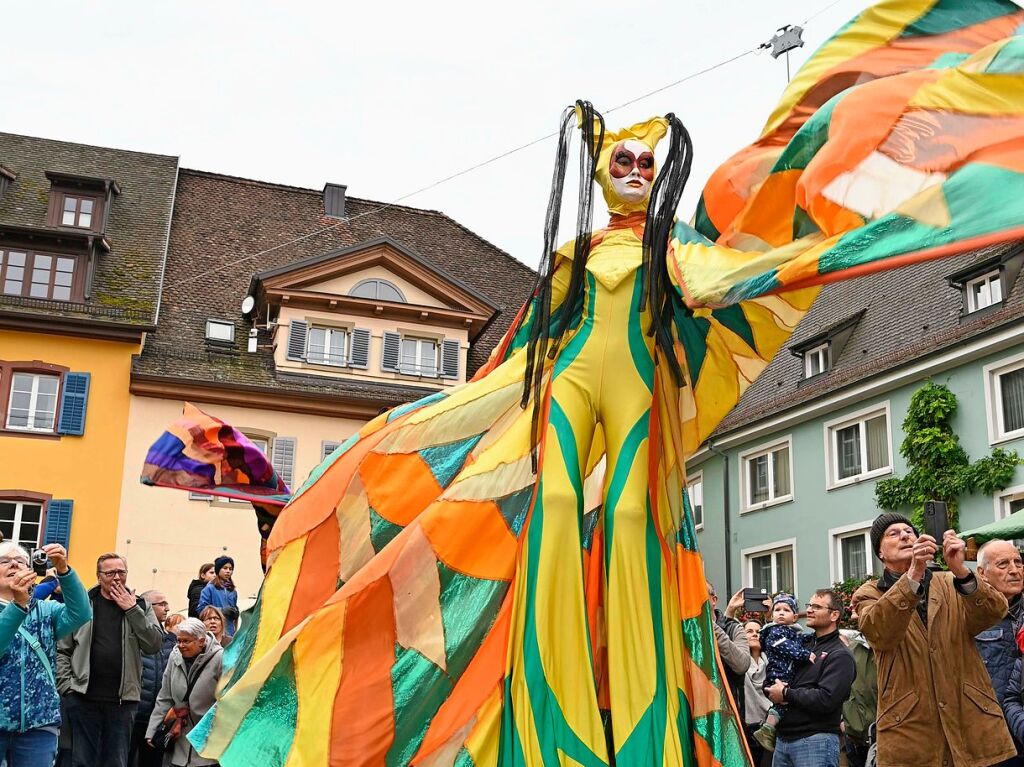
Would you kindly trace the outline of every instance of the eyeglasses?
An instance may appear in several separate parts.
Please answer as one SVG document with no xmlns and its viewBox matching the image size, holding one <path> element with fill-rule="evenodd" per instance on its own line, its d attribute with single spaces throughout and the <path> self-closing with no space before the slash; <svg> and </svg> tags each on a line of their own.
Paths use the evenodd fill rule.
<svg viewBox="0 0 1024 767">
<path fill-rule="evenodd" d="M 821 610 L 826 611 L 832 611 L 836 609 L 824 605 L 811 603 L 807 603 L 805 606 L 806 611 L 810 612 L 813 611 L 817 611 Z"/>
<path fill-rule="evenodd" d="M 98 572 L 99 575 L 112 578 L 113 577 L 120 577 L 125 578 L 128 574 L 127 570 L 121 569 L 115 569 L 117 570 L 99 571 Z"/>
<path fill-rule="evenodd" d="M 29 565 L 29 560 L 19 557 L 7 557 L 3 558 L 0 558 L 0 566 L 6 566 L 15 563 L 19 564 L 27 568 Z"/>
<path fill-rule="evenodd" d="M 151 606 L 157 606 L 166 607 L 170 606 L 168 601 L 160 601 L 162 602 L 157 602 L 151 603 Z"/>
</svg>

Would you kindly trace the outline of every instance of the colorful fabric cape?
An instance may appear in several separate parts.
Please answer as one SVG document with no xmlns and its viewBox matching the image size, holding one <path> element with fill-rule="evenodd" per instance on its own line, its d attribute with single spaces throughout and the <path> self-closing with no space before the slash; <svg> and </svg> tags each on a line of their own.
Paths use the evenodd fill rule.
<svg viewBox="0 0 1024 767">
<path fill-rule="evenodd" d="M 709 181 L 693 225 L 675 225 L 668 269 L 686 304 L 672 319 L 676 354 L 686 380 L 677 385 L 662 358 L 653 364 L 648 464 L 651 548 L 641 555 L 678 626 L 661 634 L 661 651 L 681 671 L 679 688 L 659 691 L 661 706 L 652 730 L 684 736 L 654 764 L 732 767 L 749 763 L 717 658 L 703 573 L 685 490 L 685 462 L 776 354 L 826 282 L 1019 238 L 1024 234 L 1024 43 L 1018 36 L 1024 12 L 1007 0 L 903 0 L 875 5 L 847 24 L 813 56 L 792 81 L 759 140 L 724 164 Z M 540 472 L 531 473 L 530 411 L 519 408 L 524 369 L 523 345 L 535 313 L 528 303 L 518 332 L 507 337 L 474 381 L 391 411 L 370 422 L 314 471 L 276 523 L 269 543 L 271 565 L 259 599 L 227 652 L 219 701 L 189 736 L 202 752 L 226 765 L 474 765 L 609 764 L 608 757 L 567 723 L 573 711 L 557 707 L 559 675 L 527 681 L 535 728 L 516 727 L 508 701 L 523 655 L 511 642 L 527 570 L 522 555 L 545 474 L 545 443 L 540 446 Z M 601 539 L 600 497 L 579 507 L 587 524 L 582 556 L 590 633 L 578 648 L 603 666 Z M 641 232 L 623 220 L 595 234 L 596 247 L 615 241 L 624 259 L 637 257 Z M 546 389 L 586 320 L 585 306 L 568 306 L 576 332 L 545 366 Z M 603 446 L 596 437 L 585 467 L 597 466 Z"/>
</svg>

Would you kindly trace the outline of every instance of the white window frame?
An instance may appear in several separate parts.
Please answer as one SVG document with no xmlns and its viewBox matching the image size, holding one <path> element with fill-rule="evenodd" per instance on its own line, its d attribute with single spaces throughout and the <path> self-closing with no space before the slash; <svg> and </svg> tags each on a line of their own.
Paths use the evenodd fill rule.
<svg viewBox="0 0 1024 767">
<path fill-rule="evenodd" d="M 305 363 L 312 365 L 320 365 L 332 367 L 348 367 L 351 356 L 352 329 L 348 327 L 309 323 L 307 328 L 305 358 Z M 336 362 L 321 358 L 316 360 L 311 357 L 311 343 L 314 331 L 325 331 L 325 337 L 324 353 L 329 354 L 331 338 L 336 333 L 342 333 L 344 340 L 344 361 Z"/>
<path fill-rule="evenodd" d="M 700 485 L 700 501 L 701 515 L 699 523 L 694 519 L 695 532 L 704 529 L 704 515 L 703 486 L 703 471 L 696 471 L 687 478 L 686 492 L 688 492 L 691 509 L 695 509 L 695 505 L 692 493 L 691 488 L 697 485 Z"/>
<path fill-rule="evenodd" d="M 46 518 L 47 503 L 41 501 L 6 499 L 0 499 L 4 503 L 13 504 L 15 508 L 14 518 L 12 522 L 12 536 L 9 541 L 21 542 L 19 533 L 22 522 L 23 506 L 27 504 L 40 507 L 40 514 L 36 541 L 33 547 L 38 547 L 44 532 Z"/>
<path fill-rule="evenodd" d="M 436 338 L 402 333 L 400 339 L 398 368 L 401 375 L 415 376 L 431 378 L 438 378 L 441 374 L 441 355 L 442 341 Z M 419 362 L 422 358 L 422 343 L 431 343 L 434 347 L 435 364 L 433 373 L 423 371 L 422 366 Z M 408 341 L 416 343 L 416 357 L 417 363 L 415 368 L 405 367 L 403 363 L 404 344 Z"/>
<path fill-rule="evenodd" d="M 63 375 L 48 373 L 40 373 L 15 369 L 11 373 L 8 388 L 8 409 L 4 419 L 5 428 L 12 431 L 30 432 L 41 434 L 55 434 L 59 418 L 63 383 Z M 33 380 L 30 392 L 29 411 L 28 426 L 15 426 L 11 424 L 14 394 L 14 381 L 17 376 L 31 376 Z M 48 428 L 41 428 L 34 426 L 38 411 L 37 405 L 39 390 L 39 382 L 40 378 L 54 378 L 57 382 L 57 386 L 54 401 L 54 410 L 52 416 L 52 426 Z"/>
<path fill-rule="evenodd" d="M 340 446 L 343 444 L 343 441 L 327 440 L 321 440 L 321 450 L 320 463 L 323 463 L 324 460 Z"/>
<path fill-rule="evenodd" d="M 741 514 L 757 511 L 773 506 L 792 501 L 795 496 L 792 441 L 791 434 L 740 453 L 739 457 L 740 465 L 740 473 L 739 482 L 740 486 Z M 769 455 L 768 469 L 769 473 L 768 480 L 770 496 L 768 500 L 756 503 L 750 503 L 750 495 L 748 462 L 766 454 Z M 789 454 L 789 483 L 790 493 L 774 498 L 775 460 L 773 453 L 784 447 L 787 449 Z"/>
<path fill-rule="evenodd" d="M 1008 431 L 1004 429 L 1000 376 L 1024 368 L 1024 352 L 987 365 L 983 367 L 985 401 L 988 426 L 989 445 L 996 445 L 1024 437 L 1024 428 Z"/>
<path fill-rule="evenodd" d="M 870 538 L 870 531 L 873 520 L 867 520 L 863 522 L 830 529 L 828 533 L 830 545 L 829 550 L 830 582 L 835 583 L 844 581 L 846 576 L 843 571 L 841 546 L 844 539 L 863 535 L 865 542 L 865 547 L 869 560 L 869 575 L 874 573 L 876 568 L 875 557 Z"/>
<path fill-rule="evenodd" d="M 803 356 L 804 362 L 804 378 L 811 378 L 826 372 L 830 369 L 830 342 L 827 341 L 804 352 Z M 812 372 L 811 361 L 817 357 L 821 369 L 817 372 Z"/>
<path fill-rule="evenodd" d="M 827 422 L 823 425 L 826 461 L 826 489 L 831 490 L 857 484 L 861 482 L 892 474 L 894 460 L 892 440 L 892 422 L 890 402 L 887 400 L 861 410 Z M 840 430 L 859 423 L 864 423 L 868 420 L 882 414 L 886 417 L 886 435 L 888 455 L 888 465 L 874 470 L 866 470 L 859 474 L 838 480 L 838 452 L 836 448 L 834 436 Z M 862 428 L 861 449 L 862 466 L 868 466 L 866 426 Z"/>
<path fill-rule="evenodd" d="M 1024 500 L 1024 484 L 1006 488 L 993 494 L 994 512 L 994 521 L 1000 521 L 1010 514 L 1009 506 L 1012 501 L 1019 500 Z"/>
<path fill-rule="evenodd" d="M 215 319 L 208 319 L 206 322 L 205 339 L 217 342 L 234 342 L 235 338 L 235 326 L 233 322 Z M 228 331 L 228 337 L 224 338 L 216 335 L 214 328 L 226 328 Z"/>
<path fill-rule="evenodd" d="M 741 550 L 741 559 L 743 570 L 743 584 L 753 584 L 753 574 L 752 559 L 769 554 L 776 554 L 787 549 L 791 549 L 793 566 L 793 595 L 799 594 L 797 544 L 797 538 L 790 538 Z M 773 560 L 771 595 L 776 593 L 780 590 L 776 582 L 777 568 Z"/>
<path fill-rule="evenodd" d="M 967 313 L 972 313 L 1000 303 L 1003 301 L 1000 270 L 996 269 L 966 282 L 964 286 L 967 303 Z M 974 286 L 985 285 L 985 303 L 980 303 L 975 299 Z"/>
</svg>

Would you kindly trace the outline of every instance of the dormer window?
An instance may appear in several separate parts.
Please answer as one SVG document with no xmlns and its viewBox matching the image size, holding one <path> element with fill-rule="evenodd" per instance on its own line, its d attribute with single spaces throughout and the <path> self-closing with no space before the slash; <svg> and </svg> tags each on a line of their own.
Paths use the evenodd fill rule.
<svg viewBox="0 0 1024 767">
<path fill-rule="evenodd" d="M 1018 246 L 973 263 L 946 278 L 948 284 L 961 292 L 962 300 L 961 321 L 965 321 L 973 314 L 1002 305 L 1008 297 L 1016 282 L 1024 261 L 1024 250 Z"/>
<path fill-rule="evenodd" d="M 967 281 L 965 285 L 967 302 L 967 312 L 971 313 L 1002 302 L 1002 288 L 999 269 L 996 269 L 974 279 Z"/>
<path fill-rule="evenodd" d="M 48 217 L 48 225 L 52 227 L 81 229 L 101 233 L 106 230 L 107 219 L 114 197 L 120 194 L 121 190 L 117 183 L 111 179 L 79 175 L 60 171 L 46 171 L 45 174 L 51 183 Z"/>
<path fill-rule="evenodd" d="M 405 297 L 395 285 L 388 281 L 380 279 L 367 279 L 358 283 L 350 290 L 349 295 L 356 297 L 403 303 L 407 302 Z"/>
<path fill-rule="evenodd" d="M 791 346 L 789 351 L 801 360 L 803 376 L 802 380 L 806 381 L 829 372 L 840 358 L 863 313 L 863 310 L 826 330 Z"/>
<path fill-rule="evenodd" d="M 826 342 L 804 352 L 804 374 L 805 378 L 810 378 L 825 372 L 831 367 L 830 362 L 830 344 Z"/>
<path fill-rule="evenodd" d="M 69 226 L 87 229 L 92 229 L 94 215 L 97 205 L 97 200 L 91 197 L 78 196 L 64 193 L 61 208 L 62 212 L 60 222 L 61 226 Z"/>
</svg>

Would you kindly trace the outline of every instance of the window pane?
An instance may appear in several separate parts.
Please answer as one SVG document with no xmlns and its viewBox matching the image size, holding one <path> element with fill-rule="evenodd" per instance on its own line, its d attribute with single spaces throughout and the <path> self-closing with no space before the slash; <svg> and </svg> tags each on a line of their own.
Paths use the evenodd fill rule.
<svg viewBox="0 0 1024 767">
<path fill-rule="evenodd" d="M 0 519 L 0 532 L 3 536 L 4 540 L 9 540 L 13 539 L 13 511 L 11 516 Z"/>
<path fill-rule="evenodd" d="M 861 579 L 868 575 L 867 551 L 863 533 L 841 539 L 842 575 L 844 579 L 854 578 Z"/>
<path fill-rule="evenodd" d="M 412 369 L 417 366 L 417 353 L 418 349 L 416 339 L 402 339 L 401 346 L 401 358 L 400 367 Z"/>
<path fill-rule="evenodd" d="M 24 266 L 26 261 L 26 253 L 22 252 L 13 251 L 8 253 L 7 261 L 9 266 Z"/>
<path fill-rule="evenodd" d="M 397 302 L 404 302 L 404 299 L 401 293 L 391 284 L 380 280 L 377 284 L 377 297 L 382 300 Z"/>
<path fill-rule="evenodd" d="M 27 524 L 23 522 L 20 527 L 17 537 L 20 544 L 26 548 L 31 549 L 38 545 L 39 537 L 39 524 Z"/>
<path fill-rule="evenodd" d="M 307 358 L 312 362 L 323 362 L 325 358 L 326 344 L 326 329 L 314 327 L 309 329 L 309 334 L 307 344 Z"/>
<path fill-rule="evenodd" d="M 58 388 L 58 377 L 54 376 L 38 376 L 38 391 L 43 394 L 56 395 Z"/>
<path fill-rule="evenodd" d="M 329 339 L 330 343 L 329 361 L 331 364 L 344 365 L 346 361 L 346 332 L 335 329 L 330 331 L 330 335 Z"/>
<path fill-rule="evenodd" d="M 64 272 L 69 274 L 73 273 L 74 269 L 75 260 L 70 258 L 57 258 L 57 272 Z"/>
<path fill-rule="evenodd" d="M 75 226 L 75 213 L 73 210 L 69 211 L 65 210 L 62 215 L 61 224 L 67 226 Z"/>
<path fill-rule="evenodd" d="M 74 213 L 76 211 L 78 199 L 72 196 L 65 196 L 63 203 L 63 211 L 68 212 Z"/>
<path fill-rule="evenodd" d="M 1002 408 L 1003 432 L 1010 432 L 1024 428 L 1024 368 L 999 375 L 999 382 Z"/>
<path fill-rule="evenodd" d="M 93 200 L 89 199 L 81 199 L 80 204 L 80 210 L 82 214 L 86 214 L 91 215 L 93 211 Z"/>
<path fill-rule="evenodd" d="M 994 305 L 1002 300 L 1001 285 L 1001 281 L 997 276 L 991 279 L 989 286 L 989 292 L 991 301 Z"/>
<path fill-rule="evenodd" d="M 41 505 L 37 504 L 25 503 L 22 506 L 22 523 L 39 523 L 41 515 Z"/>
<path fill-rule="evenodd" d="M 774 460 L 774 497 L 779 497 L 789 495 L 791 491 L 790 484 L 789 449 L 790 448 L 786 447 L 775 451 L 772 455 Z"/>
<path fill-rule="evenodd" d="M 763 502 L 769 500 L 768 473 L 768 455 L 763 455 L 750 459 L 748 463 L 749 472 L 750 503 L 754 504 Z"/>
<path fill-rule="evenodd" d="M 792 549 L 786 549 L 775 553 L 776 566 L 777 587 L 779 591 L 783 591 L 794 594 L 793 559 Z"/>
<path fill-rule="evenodd" d="M 54 282 L 56 286 L 70 287 L 72 285 L 73 275 L 72 273 L 64 272 L 58 272 L 55 276 Z"/>
<path fill-rule="evenodd" d="M 91 214 L 83 214 L 79 215 L 78 226 L 87 228 L 91 227 Z"/>
<path fill-rule="evenodd" d="M 34 269 L 48 271 L 52 268 L 52 263 L 53 259 L 51 256 L 36 254 L 34 260 Z"/>
<path fill-rule="evenodd" d="M 70 287 L 59 286 L 54 287 L 52 292 L 51 299 L 58 300 L 69 301 L 71 297 L 71 292 Z"/>
<path fill-rule="evenodd" d="M 432 341 L 420 340 L 420 364 L 422 373 L 428 375 L 432 375 L 436 374 L 437 362 L 437 349 L 436 344 Z"/>
<path fill-rule="evenodd" d="M 860 424 L 855 424 L 835 431 L 838 469 L 838 480 L 862 474 L 860 452 Z"/>
<path fill-rule="evenodd" d="M 871 471 L 884 468 L 889 466 L 888 442 L 887 435 L 886 417 L 884 414 L 867 420 L 866 424 L 867 438 L 868 470 Z"/>
<path fill-rule="evenodd" d="M 769 594 L 773 593 L 772 574 L 772 558 L 770 554 L 769 555 L 757 556 L 751 558 L 752 583 L 752 588 L 764 588 Z"/>
</svg>

